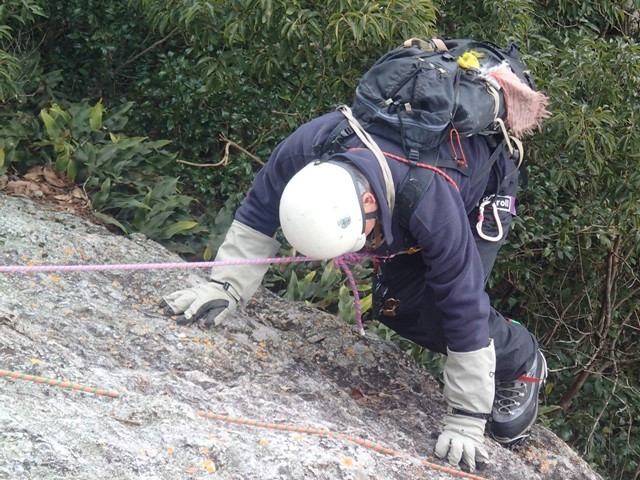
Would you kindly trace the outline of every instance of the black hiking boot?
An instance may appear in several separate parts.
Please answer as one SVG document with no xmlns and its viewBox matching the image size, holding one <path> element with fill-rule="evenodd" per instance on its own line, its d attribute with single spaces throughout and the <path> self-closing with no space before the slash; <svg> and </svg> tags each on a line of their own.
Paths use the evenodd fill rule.
<svg viewBox="0 0 640 480">
<path fill-rule="evenodd" d="M 507 447 L 513 447 L 523 442 L 529 435 L 530 430 L 537 417 L 538 409 L 538 395 L 547 375 L 547 368 L 546 361 L 542 353 L 538 351 L 532 366 L 525 374 L 512 381 L 505 381 L 496 383 L 496 391 L 492 411 L 492 418 L 489 424 L 489 434 L 498 442 Z"/>
</svg>

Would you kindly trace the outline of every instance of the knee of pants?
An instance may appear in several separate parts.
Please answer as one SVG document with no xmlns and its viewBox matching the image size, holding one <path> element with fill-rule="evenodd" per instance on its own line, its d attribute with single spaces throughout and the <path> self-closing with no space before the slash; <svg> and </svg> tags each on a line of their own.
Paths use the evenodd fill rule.
<svg viewBox="0 0 640 480">
<path fill-rule="evenodd" d="M 512 380 L 526 372 L 526 368 L 535 356 L 537 351 L 538 346 L 536 338 L 529 332 L 525 326 L 508 320 L 498 312 L 491 308 L 490 319 L 490 336 L 494 339 L 494 343 L 496 354 L 496 379 L 499 381 Z"/>
<path fill-rule="evenodd" d="M 374 288 L 373 302 L 374 306 L 374 314 L 376 319 L 399 335 L 431 351 L 442 353 L 446 353 L 446 341 L 442 321 L 442 315 L 436 306 L 433 294 L 424 282 L 410 282 L 401 289 L 390 289 L 383 287 Z M 376 285 L 384 285 L 380 283 Z"/>
</svg>

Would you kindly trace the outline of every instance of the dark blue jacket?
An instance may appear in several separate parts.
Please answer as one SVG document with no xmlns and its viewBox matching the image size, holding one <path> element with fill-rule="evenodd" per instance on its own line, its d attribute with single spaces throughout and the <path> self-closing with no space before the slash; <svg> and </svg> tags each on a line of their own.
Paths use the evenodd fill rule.
<svg viewBox="0 0 640 480">
<path fill-rule="evenodd" d="M 467 216 L 478 203 L 487 185 L 488 175 L 471 187 L 467 177 L 449 168 L 448 173 L 461 189 L 457 191 L 443 176 L 436 174 L 432 184 L 420 201 L 410 220 L 409 233 L 421 248 L 422 259 L 427 266 L 426 280 L 435 293 L 437 305 L 444 315 L 443 322 L 449 348 L 459 352 L 474 351 L 487 346 L 489 339 L 489 299 L 484 289 L 484 272 Z M 279 226 L 279 201 L 285 186 L 292 176 L 307 164 L 317 159 L 326 139 L 337 124 L 345 118 L 340 112 L 333 112 L 304 124 L 275 148 L 269 160 L 256 176 L 246 198 L 236 213 L 236 219 L 248 226 L 270 236 L 274 235 Z M 357 149 L 342 154 L 356 165 L 367 177 L 378 200 L 385 243 L 376 253 L 381 254 L 396 253 L 416 244 L 406 245 L 408 236 L 388 207 L 381 169 L 368 149 Z M 489 149 L 481 136 L 461 140 L 467 162 L 472 171 L 479 167 L 480 161 L 489 157 Z M 388 159 L 397 192 L 409 169 L 408 165 L 396 160 Z M 380 138 L 373 136 L 382 150 L 395 155 L 407 157 L 400 146 Z M 441 155 L 444 159 L 453 157 L 451 146 L 446 141 L 441 148 Z M 358 146 L 359 140 L 355 137 L 353 146 Z M 502 156 L 497 162 L 505 161 Z"/>
</svg>

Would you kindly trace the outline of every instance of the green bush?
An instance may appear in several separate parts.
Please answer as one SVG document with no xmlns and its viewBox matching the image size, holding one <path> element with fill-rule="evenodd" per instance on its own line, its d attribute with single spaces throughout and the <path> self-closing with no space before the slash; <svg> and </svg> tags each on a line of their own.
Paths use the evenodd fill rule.
<svg viewBox="0 0 640 480">
<path fill-rule="evenodd" d="M 7 127 L 0 131 L 0 141 L 5 153 L 5 170 L 10 166 L 17 171 L 24 171 L 34 163 L 52 163 L 55 169 L 82 186 L 91 198 L 96 216 L 126 233 L 137 231 L 173 247 L 177 252 L 194 254 L 196 250 L 186 247 L 180 240 L 185 237 L 193 238 L 207 231 L 205 225 L 192 217 L 190 206 L 193 199 L 181 194 L 178 179 L 160 174 L 177 156 L 165 149 L 171 143 L 167 140 L 153 141 L 143 137 L 130 137 L 118 132 L 127 124 L 126 114 L 133 104 L 127 103 L 107 113 L 100 101 L 91 106 L 86 100 L 64 108 L 56 103 L 39 113 L 41 124 L 27 114 L 12 119 Z"/>
</svg>

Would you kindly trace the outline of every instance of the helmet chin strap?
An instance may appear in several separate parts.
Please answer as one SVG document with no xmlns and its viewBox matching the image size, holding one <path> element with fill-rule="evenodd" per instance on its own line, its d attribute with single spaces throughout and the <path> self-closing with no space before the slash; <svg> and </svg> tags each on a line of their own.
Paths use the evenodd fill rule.
<svg viewBox="0 0 640 480">
<path fill-rule="evenodd" d="M 366 239 L 365 245 L 365 249 L 371 251 L 375 250 L 382 246 L 384 242 L 384 237 L 381 230 L 379 221 L 378 223 L 377 221 L 373 229 Z M 377 212 L 370 212 L 375 214 Z"/>
<path fill-rule="evenodd" d="M 379 211 L 377 209 L 373 211 L 365 213 L 364 211 L 364 207 L 361 202 L 362 215 L 363 221 L 362 232 L 355 244 L 351 252 L 355 252 L 364 248 L 368 250 L 372 250 L 378 248 L 384 242 L 380 227 L 380 222 L 376 221 L 373 229 L 368 236 L 365 234 L 366 228 L 366 221 L 374 219 L 377 220 Z"/>
<path fill-rule="evenodd" d="M 378 211 L 377 209 L 373 211 L 365 213 L 363 212 L 363 225 L 362 234 L 366 236 L 366 222 L 369 220 L 376 220 L 376 222 L 374 226 L 374 230 L 380 224 L 377 220 L 378 216 Z M 366 243 L 367 239 L 366 241 L 365 239 L 365 245 Z M 367 238 L 368 240 L 368 235 Z"/>
</svg>

